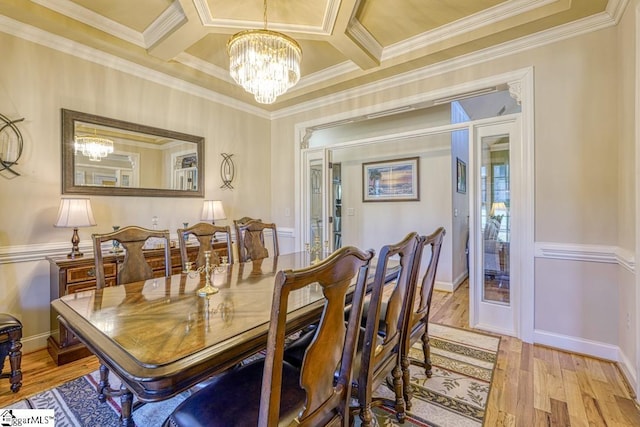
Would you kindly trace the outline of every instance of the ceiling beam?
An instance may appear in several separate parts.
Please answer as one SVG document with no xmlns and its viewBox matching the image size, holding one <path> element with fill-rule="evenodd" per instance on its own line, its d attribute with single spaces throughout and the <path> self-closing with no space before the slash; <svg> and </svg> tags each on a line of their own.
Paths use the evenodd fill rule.
<svg viewBox="0 0 640 427">
<path fill-rule="evenodd" d="M 382 48 L 379 44 L 363 26 L 359 23 L 355 17 L 360 1 L 361 0 L 345 0 L 341 2 L 335 25 L 332 34 L 327 41 L 345 56 L 351 60 L 362 69 L 368 69 L 376 67 L 380 65 L 380 59 L 382 52 Z"/>
<path fill-rule="evenodd" d="M 150 55 L 161 59 L 167 61 L 174 59 L 177 55 L 183 52 L 202 38 L 208 33 L 201 23 L 193 1 L 189 0 L 175 0 L 176 12 L 182 14 L 183 19 L 176 18 L 170 19 L 164 16 L 159 17 L 158 20 L 163 19 L 167 22 L 172 22 L 163 30 L 164 34 L 154 37 L 156 40 L 147 50 Z M 150 27 L 164 27 L 161 23 L 154 22 Z"/>
</svg>

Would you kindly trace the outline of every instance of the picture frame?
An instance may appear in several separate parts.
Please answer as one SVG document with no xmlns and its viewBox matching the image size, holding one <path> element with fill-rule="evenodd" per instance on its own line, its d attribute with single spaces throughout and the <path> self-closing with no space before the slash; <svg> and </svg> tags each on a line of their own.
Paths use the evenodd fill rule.
<svg viewBox="0 0 640 427">
<path fill-rule="evenodd" d="M 456 180 L 457 184 L 456 189 L 458 193 L 466 194 L 467 188 L 467 171 L 465 162 L 459 158 L 457 158 L 457 166 L 456 171 L 457 169 Z"/>
<path fill-rule="evenodd" d="M 363 202 L 416 201 L 420 201 L 419 192 L 419 157 L 413 157 L 399 159 L 362 163 Z"/>
</svg>

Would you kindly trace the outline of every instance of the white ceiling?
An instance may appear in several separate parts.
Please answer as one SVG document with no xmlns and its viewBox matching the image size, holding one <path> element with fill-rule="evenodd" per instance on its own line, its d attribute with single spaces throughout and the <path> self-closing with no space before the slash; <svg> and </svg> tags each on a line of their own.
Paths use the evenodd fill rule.
<svg viewBox="0 0 640 427">
<path fill-rule="evenodd" d="M 25 24 L 107 56 L 111 56 L 197 87 L 213 91 L 229 99 L 272 111 L 446 61 L 544 35 L 552 38 L 611 25 L 618 19 L 628 0 L 268 0 L 268 29 L 284 32 L 297 40 L 303 49 L 302 77 L 299 83 L 270 106 L 259 105 L 229 77 L 226 43 L 232 34 L 242 30 L 263 27 L 263 0 L 0 0 L 0 29 L 7 32 L 7 22 Z"/>
</svg>

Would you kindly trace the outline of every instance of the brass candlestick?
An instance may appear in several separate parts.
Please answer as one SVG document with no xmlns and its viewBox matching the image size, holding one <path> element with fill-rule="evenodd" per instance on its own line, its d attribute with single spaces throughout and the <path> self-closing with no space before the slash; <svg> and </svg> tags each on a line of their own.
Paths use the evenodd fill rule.
<svg viewBox="0 0 640 427">
<path fill-rule="evenodd" d="M 324 252 L 328 249 L 328 241 L 325 241 L 323 245 L 320 241 L 320 239 L 317 235 L 314 240 L 314 243 L 311 247 L 307 242 L 306 247 L 307 252 L 311 255 L 315 253 L 315 258 L 311 262 L 312 265 L 318 264 L 321 260 L 320 255 L 324 256 Z"/>
<path fill-rule="evenodd" d="M 217 293 L 219 290 L 211 285 L 211 275 L 217 267 L 210 264 L 211 251 L 205 251 L 205 265 L 198 268 L 194 270 L 191 270 L 191 262 L 187 262 L 185 266 L 186 268 L 185 272 L 192 278 L 191 273 L 205 274 L 205 285 L 197 290 L 198 296 L 205 296 Z"/>
</svg>

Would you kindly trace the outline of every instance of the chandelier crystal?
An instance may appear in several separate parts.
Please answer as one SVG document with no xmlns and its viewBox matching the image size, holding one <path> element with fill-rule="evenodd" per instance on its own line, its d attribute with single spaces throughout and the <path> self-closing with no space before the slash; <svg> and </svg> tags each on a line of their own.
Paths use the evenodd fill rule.
<svg viewBox="0 0 640 427">
<path fill-rule="evenodd" d="M 95 136 L 79 136 L 75 138 L 74 145 L 75 153 L 81 152 L 84 156 L 89 157 L 89 161 L 101 161 L 101 159 L 108 156 L 109 154 L 114 152 L 113 141 L 108 139 L 99 137 L 94 135 Z"/>
<path fill-rule="evenodd" d="M 281 33 L 267 30 L 266 10 L 266 0 L 264 0 L 264 29 L 246 30 L 233 35 L 227 44 L 227 49 L 230 59 L 230 73 L 233 79 L 248 92 L 253 94 L 258 103 L 267 104 L 273 103 L 279 95 L 284 93 L 298 82 L 300 77 L 300 64 L 302 56 L 302 51 L 298 43 L 293 39 Z"/>
</svg>

